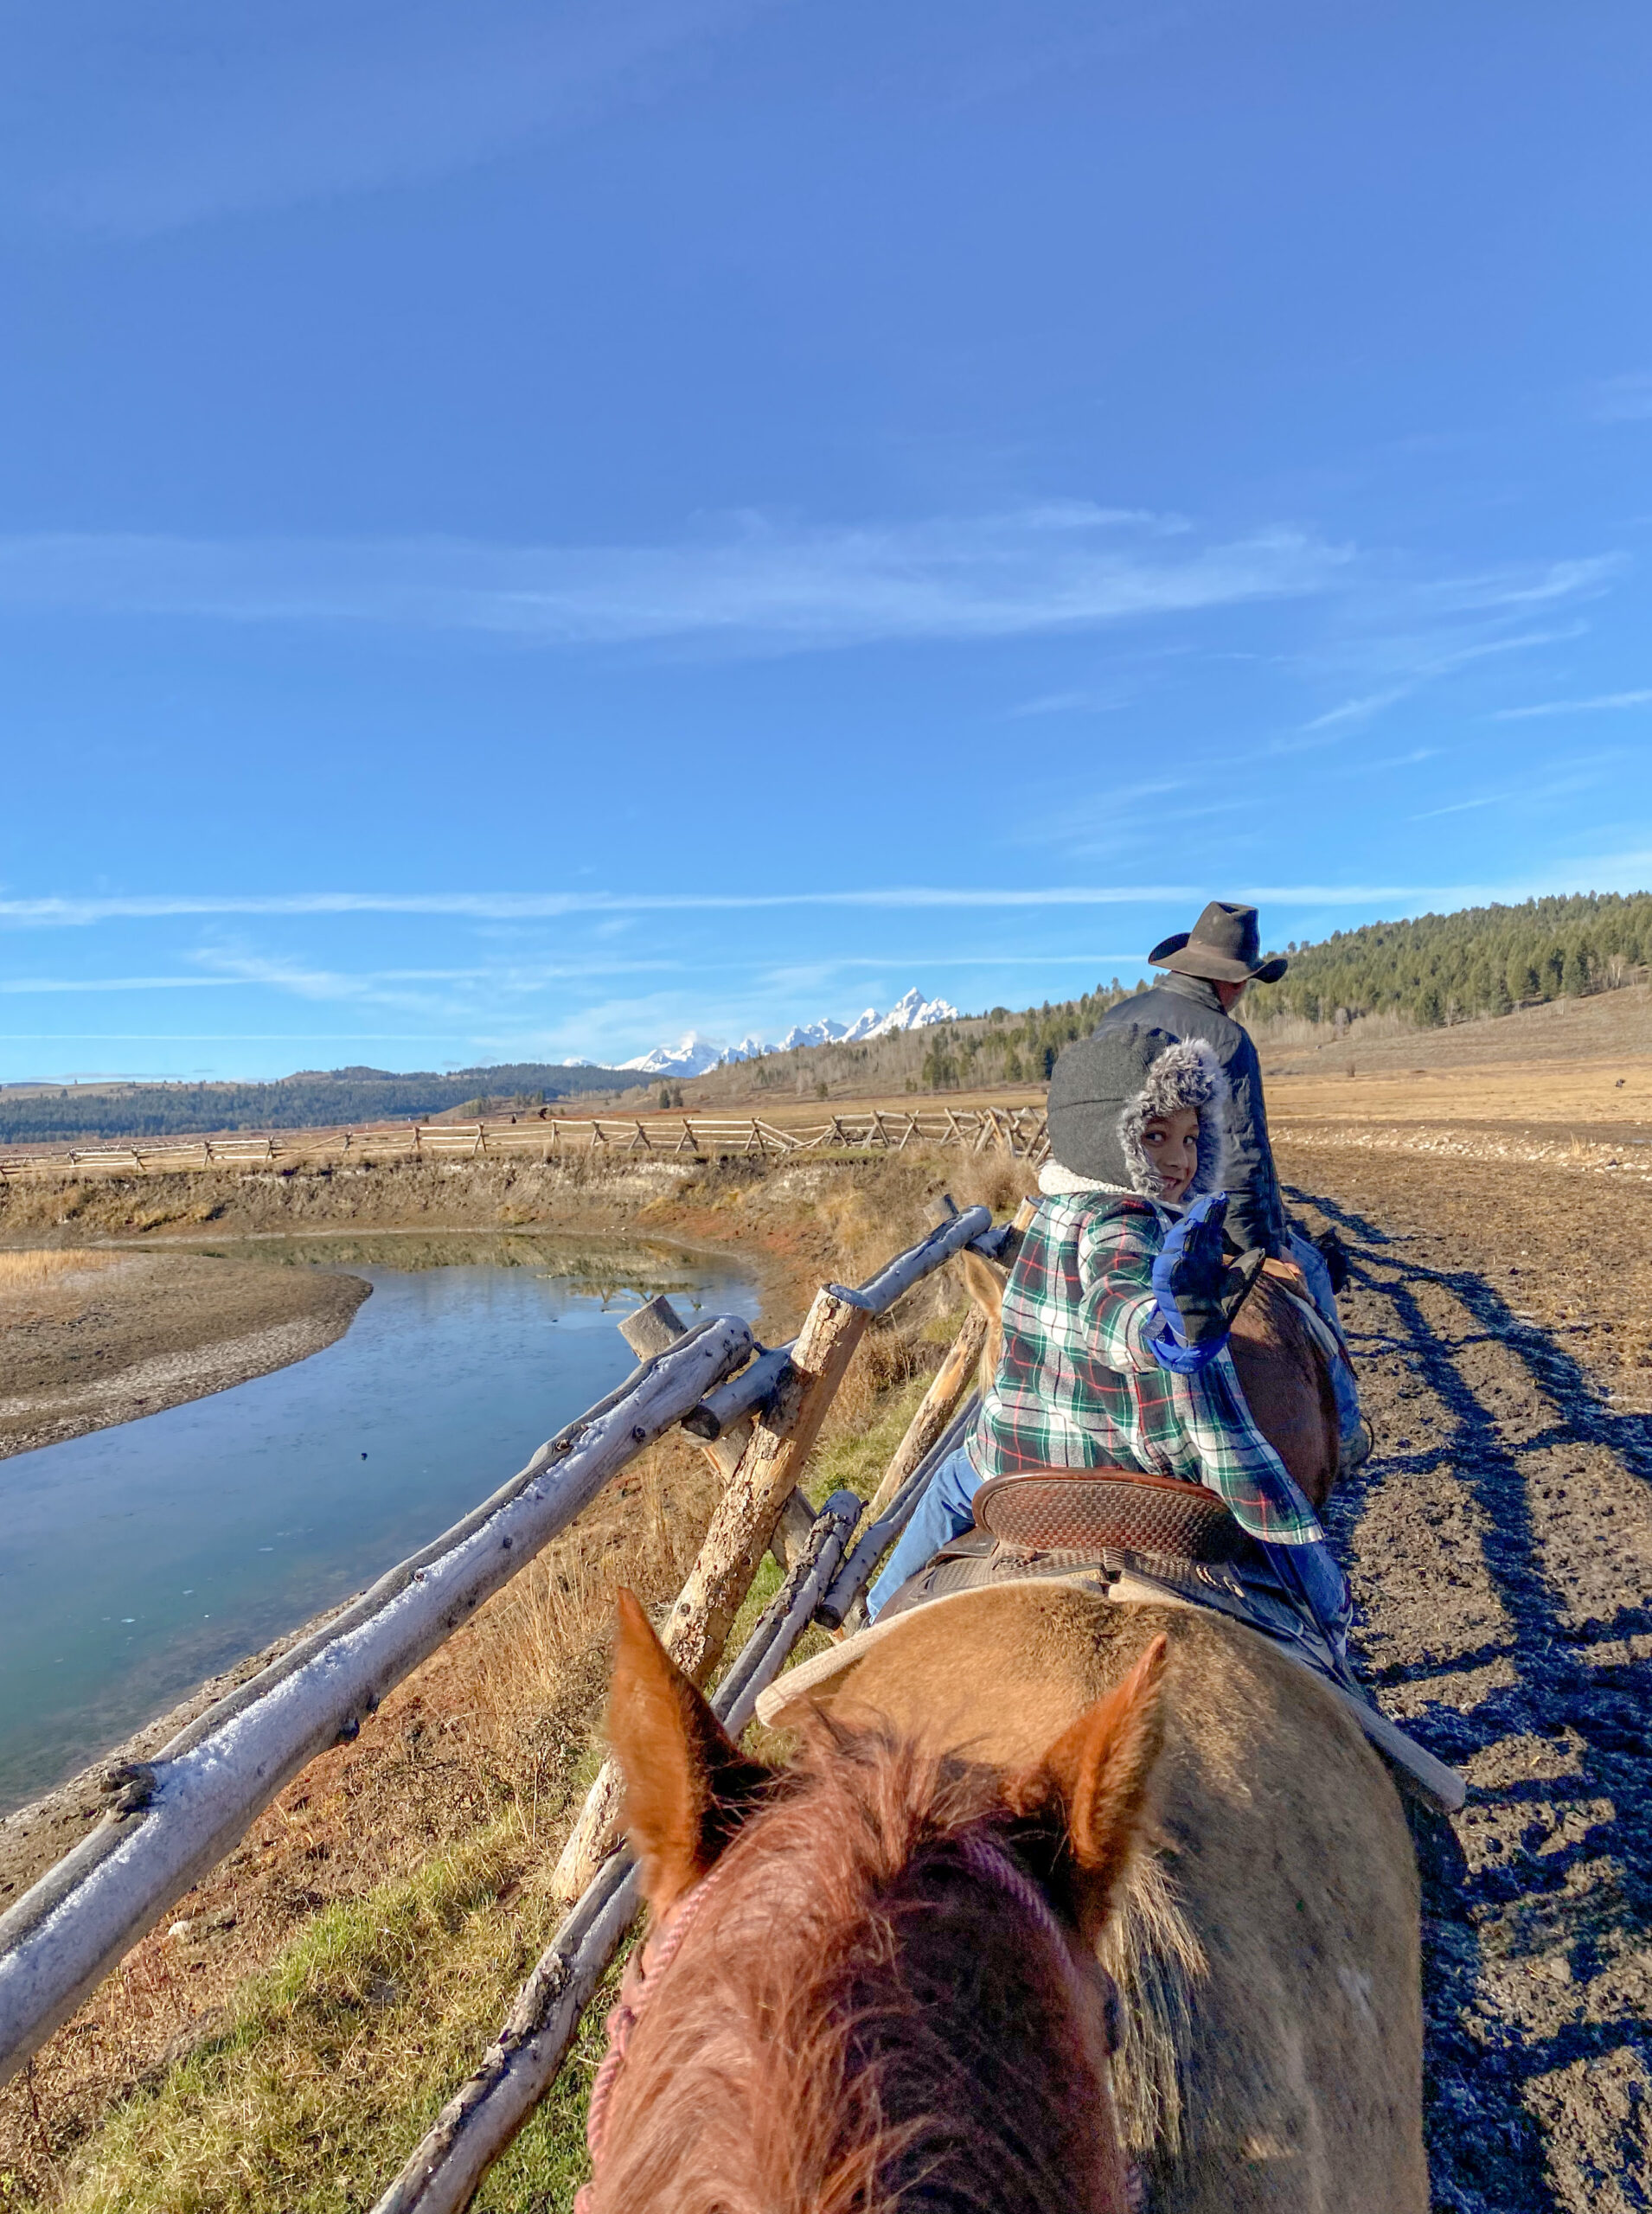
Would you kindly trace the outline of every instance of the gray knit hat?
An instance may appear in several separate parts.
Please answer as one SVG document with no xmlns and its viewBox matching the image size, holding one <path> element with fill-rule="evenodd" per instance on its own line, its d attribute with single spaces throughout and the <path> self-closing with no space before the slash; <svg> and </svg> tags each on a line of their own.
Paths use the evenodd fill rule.
<svg viewBox="0 0 1652 2214">
<path fill-rule="evenodd" d="M 1201 1040 L 1180 1040 L 1158 1027 L 1124 1023 L 1068 1046 L 1055 1064 L 1048 1095 L 1047 1115 L 1052 1161 L 1076 1177 L 1157 1198 L 1159 1183 L 1140 1138 L 1148 1119 L 1191 1107 L 1199 1112 L 1198 1166 L 1186 1199 L 1220 1188 L 1226 1145 L 1224 1125 L 1228 1085 L 1213 1051 Z"/>
</svg>

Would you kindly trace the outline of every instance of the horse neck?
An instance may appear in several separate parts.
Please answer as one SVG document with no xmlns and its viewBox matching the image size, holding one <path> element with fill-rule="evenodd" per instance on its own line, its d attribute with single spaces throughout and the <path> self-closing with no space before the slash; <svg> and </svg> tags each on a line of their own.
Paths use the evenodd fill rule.
<svg viewBox="0 0 1652 2214">
<path fill-rule="evenodd" d="M 698 1917 L 631 2044 L 613 2112 L 612 2153 L 599 2170 L 596 2214 L 891 2214 L 916 2204 L 1021 2214 L 1119 2214 L 1126 2202 L 1103 2050 L 1073 1990 L 1070 1959 L 1008 1891 L 973 1867 L 959 1833 L 935 1834 L 912 1761 L 883 1761 L 869 1796 L 823 1782 L 759 1816 L 735 1846 L 707 1911 Z"/>
</svg>

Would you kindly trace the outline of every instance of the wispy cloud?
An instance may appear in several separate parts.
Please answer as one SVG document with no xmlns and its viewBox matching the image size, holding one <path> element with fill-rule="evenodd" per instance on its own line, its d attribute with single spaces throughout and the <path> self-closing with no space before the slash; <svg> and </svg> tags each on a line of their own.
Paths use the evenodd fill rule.
<svg viewBox="0 0 1652 2214">
<path fill-rule="evenodd" d="M 1567 701 L 1547 701 L 1497 711 L 1494 720 L 1514 721 L 1566 715 L 1617 711 L 1652 707 L 1652 688 L 1642 688 Z"/>
<path fill-rule="evenodd" d="M 1332 732 L 1361 725 L 1405 697 L 1415 687 L 1404 685 L 1352 698 L 1308 721 L 1303 727 L 1304 733 Z"/>
<path fill-rule="evenodd" d="M 1019 704 L 1008 710 L 1012 720 L 1052 715 L 1105 713 L 1117 711 L 1129 704 L 1127 694 L 1118 692 L 1108 694 L 1076 689 L 1040 695 Z"/>
<path fill-rule="evenodd" d="M 1652 419 L 1652 372 L 1643 371 L 1621 374 L 1598 381 L 1589 392 L 1590 411 L 1600 422 L 1621 422 Z"/>
<path fill-rule="evenodd" d="M 0 899 L 0 922 L 27 927 L 85 927 L 107 922 L 175 918 L 395 915 L 488 920 L 535 920 L 610 912 L 757 912 L 801 908 L 912 911 L 1040 910 L 1177 903 L 1206 899 L 1207 887 L 1197 883 L 1146 882 L 1027 887 L 919 886 L 758 893 L 643 893 L 348 892 L 215 895 L 187 893 Z M 1321 883 L 1239 885 L 1236 897 L 1325 906 L 1407 899 L 1471 901 L 1508 895 L 1508 887 L 1470 884 Z M 608 963 L 576 961 L 560 966 L 571 977 L 602 972 Z M 611 964 L 617 972 L 653 964 Z"/>
<path fill-rule="evenodd" d="M 82 978 L 7 977 L 0 980 L 0 995 L 54 995 L 67 993 L 113 993 L 227 987 L 240 981 L 234 977 L 182 975 Z"/>
<path fill-rule="evenodd" d="M 1616 556 L 1598 561 L 1550 565 L 1522 581 L 1504 577 L 1501 598 L 1490 597 L 1470 611 L 1451 594 L 1464 589 L 1461 580 L 1447 589 L 1447 605 L 1435 630 L 1415 630 L 1362 640 L 1348 650 L 1356 662 L 1380 669 L 1383 681 L 1309 720 L 1296 732 L 1271 741 L 1266 752 L 1288 753 L 1329 743 L 1386 713 L 1392 707 L 1483 662 L 1573 640 L 1584 631 L 1581 620 L 1558 628 L 1510 629 L 1530 604 L 1552 602 L 1570 593 L 1591 595 L 1623 566 Z"/>
<path fill-rule="evenodd" d="M 1596 787 L 1605 771 L 1622 756 L 1608 753 L 1573 764 L 1566 775 L 1546 780 L 1527 779 L 1514 785 L 1474 795 L 1412 815 L 1408 820 L 1421 822 L 1504 804 L 1519 807 L 1543 806 Z"/>
<path fill-rule="evenodd" d="M 0 899 L 0 921 L 35 926 L 82 926 L 109 921 L 184 917 L 251 917 L 390 914 L 533 921 L 592 913 L 756 911 L 814 907 L 865 909 L 1029 909 L 1146 903 L 1190 898 L 1198 888 L 1182 884 L 1033 887 L 915 886 L 774 893 L 534 893 L 496 892 L 452 893 L 347 892 L 259 895 L 153 894 Z"/>
<path fill-rule="evenodd" d="M 1441 749 L 1431 747 L 1418 747 L 1402 754 L 1363 760 L 1351 760 L 1343 765 L 1341 773 L 1348 777 L 1391 772 L 1396 770 L 1414 766 L 1437 757 Z"/>
<path fill-rule="evenodd" d="M 1463 612 L 1515 612 L 1600 593 L 1629 567 L 1628 556 L 1616 553 L 1551 561 L 1534 567 L 1506 566 L 1441 578 L 1420 588 L 1421 594 L 1440 608 Z"/>
<path fill-rule="evenodd" d="M 0 539 L 0 608 L 192 617 L 247 623 L 364 624 L 481 632 L 550 646 L 694 638 L 747 651 L 829 649 L 881 641 L 990 639 L 1092 629 L 1124 621 L 1326 592 L 1344 571 L 1352 554 L 1297 529 L 1265 529 L 1232 541 L 1196 544 L 1133 515 L 1073 501 L 980 515 L 814 530 L 746 515 L 697 542 L 652 546 L 562 547 L 490 545 L 439 539 L 384 541 L 215 541 L 114 534 L 44 534 Z"/>
</svg>

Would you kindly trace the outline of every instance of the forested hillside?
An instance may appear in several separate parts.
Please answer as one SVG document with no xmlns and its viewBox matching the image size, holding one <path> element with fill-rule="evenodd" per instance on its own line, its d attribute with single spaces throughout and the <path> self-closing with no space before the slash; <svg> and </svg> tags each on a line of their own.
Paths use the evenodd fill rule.
<svg viewBox="0 0 1652 2214">
<path fill-rule="evenodd" d="M 1252 1025 L 1284 1012 L 1317 1021 L 1333 1021 L 1340 1008 L 1352 1016 L 1383 1012 L 1404 1014 L 1422 1026 L 1436 1026 L 1477 1014 L 1502 1014 L 1524 1004 L 1609 989 L 1652 963 L 1652 893 L 1563 896 L 1364 926 L 1301 948 L 1291 945 L 1290 973 L 1277 985 L 1256 988 L 1247 1011 Z"/>
<path fill-rule="evenodd" d="M 611 1070 L 555 1065 L 509 1065 L 441 1074 L 425 1072 L 398 1074 L 366 1067 L 304 1072 L 266 1084 L 160 1084 L 0 1091 L 0 1143 L 88 1142 L 103 1137 L 154 1137 L 223 1131 L 309 1128 L 434 1115 L 478 1097 L 563 1097 L 575 1092 L 611 1089 L 620 1080 Z"/>
</svg>

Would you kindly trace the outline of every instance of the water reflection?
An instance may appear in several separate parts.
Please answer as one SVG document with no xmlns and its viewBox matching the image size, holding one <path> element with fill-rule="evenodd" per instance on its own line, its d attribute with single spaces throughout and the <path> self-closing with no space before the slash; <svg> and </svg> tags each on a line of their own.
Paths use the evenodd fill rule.
<svg viewBox="0 0 1652 2214">
<path fill-rule="evenodd" d="M 375 1287 L 343 1340 L 304 1362 L 193 1404 L 0 1462 L 0 1810 L 16 1806 L 74 1771 L 219 1669 L 340 1599 L 426 1540 L 523 1465 L 539 1443 L 621 1379 L 633 1362 L 615 1326 L 624 1312 L 666 1289 L 682 1311 L 757 1312 L 755 1288 L 714 1261 L 657 1246 L 419 1234 L 215 1243 L 205 1250 L 240 1258 L 349 1269 Z"/>
</svg>

